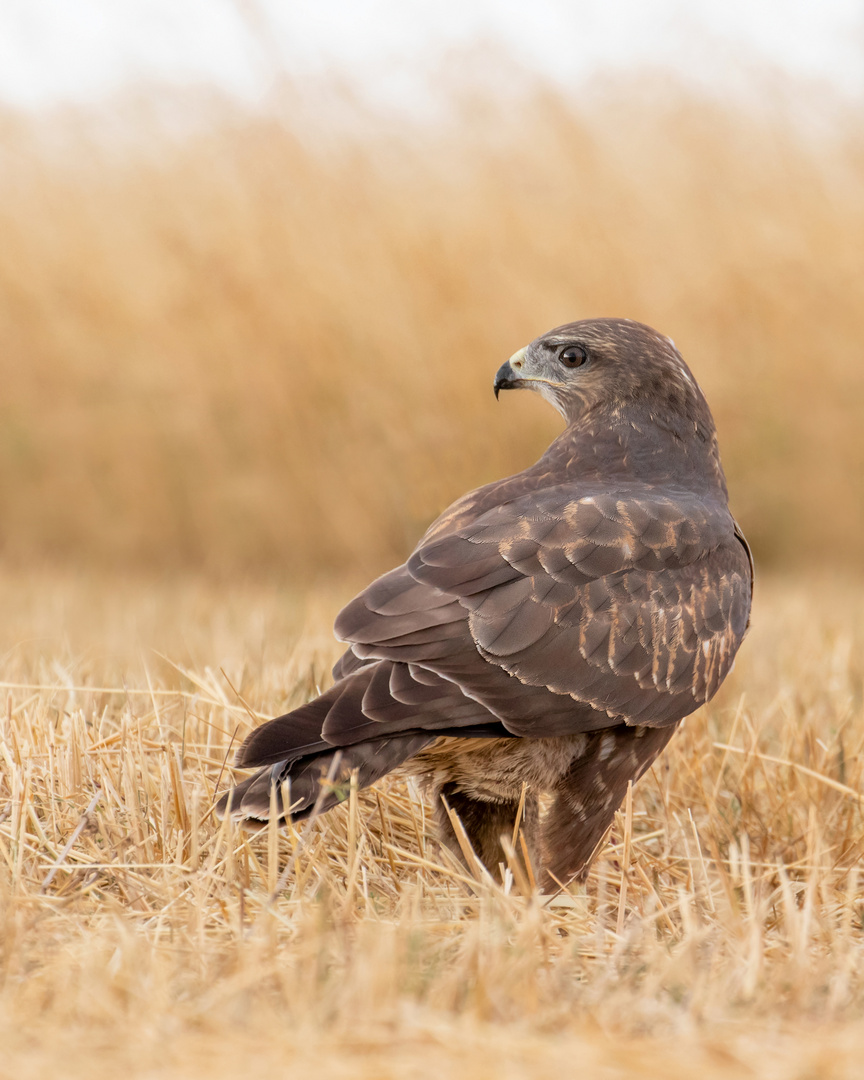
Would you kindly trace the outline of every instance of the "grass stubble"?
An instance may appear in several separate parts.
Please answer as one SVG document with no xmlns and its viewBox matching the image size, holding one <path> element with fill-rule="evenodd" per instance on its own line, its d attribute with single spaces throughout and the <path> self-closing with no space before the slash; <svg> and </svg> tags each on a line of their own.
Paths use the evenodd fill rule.
<svg viewBox="0 0 864 1080">
<path fill-rule="evenodd" d="M 352 113 L 351 124 L 320 125 L 288 87 L 275 114 L 216 100 L 108 108 L 102 117 L 0 115 L 0 464 L 4 527 L 0 541 L 0 1076 L 228 1075 L 485 1076 L 842 1077 L 860 1075 L 864 961 L 858 873 L 862 850 L 862 687 L 861 536 L 864 230 L 860 107 L 766 81 L 759 108 L 702 98 L 654 79 L 599 84 L 574 101 L 535 85 L 497 111 L 485 95 L 462 95 L 444 124 L 408 126 Z M 721 695 L 687 722 L 621 813 L 583 894 L 549 903 L 514 884 L 505 891 L 447 860 L 428 835 L 429 808 L 408 784 L 387 781 L 297 833 L 235 834 L 209 815 L 217 785 L 230 782 L 229 752 L 253 724 L 304 700 L 329 678 L 332 614 L 363 580 L 400 560 L 433 515 L 466 489 L 525 467 L 558 430 L 538 401 L 491 403 L 491 374 L 513 350 L 552 325 L 590 315 L 631 315 L 673 334 L 712 401 L 736 510 L 763 566 L 753 631 Z"/>
<path fill-rule="evenodd" d="M 861 661 L 864 627 L 855 594 L 842 583 L 769 580 L 759 588 L 756 624 L 731 677 L 714 703 L 689 719 L 621 812 L 582 894 L 545 899 L 483 880 L 440 852 L 429 833 L 429 809 L 409 783 L 392 781 L 358 794 L 305 830 L 238 834 L 209 814 L 216 788 L 231 781 L 226 756 L 258 718 L 275 714 L 313 695 L 338 649 L 328 633 L 337 593 L 309 600 L 253 584 L 225 590 L 188 577 L 162 583 L 47 576 L 38 581 L 7 575 L 2 586 L 3 709 L 0 776 L 0 1076 L 231 1075 L 252 1070 L 256 1075 L 467 1076 L 688 1076 L 853 1077 L 864 1046 L 864 943 L 860 894 L 864 728 Z"/>
</svg>

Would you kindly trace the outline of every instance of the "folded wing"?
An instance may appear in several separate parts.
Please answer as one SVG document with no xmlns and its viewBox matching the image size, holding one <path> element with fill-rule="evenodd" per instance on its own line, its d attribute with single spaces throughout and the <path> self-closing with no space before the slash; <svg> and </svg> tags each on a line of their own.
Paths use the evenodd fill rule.
<svg viewBox="0 0 864 1080">
<path fill-rule="evenodd" d="M 728 672 L 747 627 L 752 583 L 749 554 L 724 503 L 686 491 L 652 491 L 643 485 L 588 493 L 574 499 L 570 485 L 532 493 L 487 511 L 472 522 L 419 546 L 406 565 L 380 578 L 343 610 L 336 623 L 337 634 L 352 646 L 340 663 L 342 670 L 383 658 L 422 667 L 450 681 L 466 696 L 486 706 L 513 734 L 536 737 L 588 730 L 619 721 L 660 726 L 678 721 L 710 698 Z"/>
</svg>

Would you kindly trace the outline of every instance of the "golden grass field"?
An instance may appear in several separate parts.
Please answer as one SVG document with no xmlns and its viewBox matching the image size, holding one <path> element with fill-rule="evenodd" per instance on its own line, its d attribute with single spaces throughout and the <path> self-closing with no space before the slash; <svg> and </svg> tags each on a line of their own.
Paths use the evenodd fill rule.
<svg viewBox="0 0 864 1080">
<path fill-rule="evenodd" d="M 573 318 L 615 314 L 640 319 L 673 336 L 704 388 L 717 418 L 733 499 L 761 565 L 864 564 L 855 536 L 864 533 L 864 362 L 864 165 L 861 114 L 849 105 L 765 81 L 757 109 L 700 100 L 662 83 L 634 80 L 570 103 L 539 87 L 501 108 L 478 95 L 458 97 L 449 121 L 416 126 L 359 115 L 324 122 L 288 92 L 278 115 L 253 114 L 227 102 L 134 104 L 94 117 L 66 113 L 42 120 L 0 115 L 0 471 L 5 521 L 0 551 L 9 561 L 141 564 L 296 576 L 378 572 L 402 558 L 432 517 L 469 488 L 526 467 L 558 430 L 557 419 L 539 400 L 494 403 L 490 383 L 499 364 L 534 336 Z"/>
<path fill-rule="evenodd" d="M 428 832 L 429 810 L 405 783 L 384 783 L 295 833 L 232 834 L 208 815 L 218 780 L 227 784 L 226 751 L 254 722 L 301 701 L 314 691 L 337 652 L 328 623 L 339 601 L 334 593 L 309 600 L 260 586 L 57 576 L 31 580 L 4 574 L 0 626 L 4 686 L 0 851 L 3 938 L 0 992 L 0 1077 L 229 1076 L 419 1076 L 766 1077 L 831 1080 L 859 1075 L 864 1042 L 864 949 L 860 879 L 864 774 L 864 612 L 846 583 L 771 579 L 760 584 L 756 622 L 732 676 L 714 702 L 688 720 L 622 812 L 582 895 L 552 900 L 476 878 L 440 852 Z"/>
<path fill-rule="evenodd" d="M 447 119 L 415 125 L 365 115 L 353 104 L 323 119 L 288 85 L 272 114 L 205 97 L 113 102 L 98 114 L 0 115 L 0 918 L 0 1077 L 205 1076 L 509 1077 L 767 1077 L 788 1080 L 859 1077 L 864 1046 L 864 914 L 860 903 L 864 780 L 864 438 L 864 167 L 860 109 L 765 79 L 757 109 L 695 97 L 656 79 L 593 87 L 577 104 L 530 85 L 500 108 L 481 93 L 455 93 Z M 755 548 L 757 568 L 754 624 L 735 671 L 713 703 L 688 720 L 622 812 L 582 896 L 539 898 L 522 878 L 505 891 L 437 851 L 419 793 L 396 780 L 359 795 L 300 834 L 233 835 L 209 815 L 215 791 L 230 782 L 229 753 L 254 721 L 280 713 L 324 686 L 337 648 L 329 629 L 337 609 L 373 575 L 402 560 L 432 516 L 468 488 L 527 466 L 558 430 L 557 417 L 527 394 L 492 400 L 493 372 L 516 349 L 555 324 L 590 315 L 630 315 L 675 337 L 716 413 L 735 512 Z"/>
</svg>

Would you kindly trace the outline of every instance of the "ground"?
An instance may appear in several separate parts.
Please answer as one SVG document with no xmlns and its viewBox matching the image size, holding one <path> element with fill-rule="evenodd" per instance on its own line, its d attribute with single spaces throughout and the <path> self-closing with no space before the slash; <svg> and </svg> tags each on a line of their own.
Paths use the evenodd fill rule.
<svg viewBox="0 0 864 1080">
<path fill-rule="evenodd" d="M 337 650 L 328 625 L 346 591 L 336 586 L 308 594 L 234 581 L 111 579 L 51 572 L 0 575 L 0 692 L 5 700 L 0 745 L 1 1077 L 199 1076 L 516 1077 L 853 1077 L 864 1051 L 864 938 L 858 874 L 864 840 L 862 797 L 864 612 L 859 581 L 774 579 L 758 583 L 754 624 L 733 674 L 714 703 L 689 719 L 621 813 L 582 895 L 538 898 L 524 877 L 502 888 L 458 866 L 433 843 L 420 794 L 405 782 L 384 783 L 296 833 L 235 834 L 210 816 L 213 797 L 231 778 L 226 756 L 254 723 L 304 700 L 323 684 Z"/>
</svg>

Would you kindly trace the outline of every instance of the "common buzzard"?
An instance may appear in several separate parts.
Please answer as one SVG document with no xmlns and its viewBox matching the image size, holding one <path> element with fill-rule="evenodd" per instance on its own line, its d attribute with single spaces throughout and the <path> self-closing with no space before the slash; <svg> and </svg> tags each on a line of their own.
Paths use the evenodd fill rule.
<svg viewBox="0 0 864 1080">
<path fill-rule="evenodd" d="M 219 800 L 217 810 L 252 824 L 267 821 L 272 806 L 296 819 L 333 806 L 344 794 L 344 782 L 322 790 L 322 776 L 343 781 L 354 769 L 363 788 L 398 767 L 424 780 L 434 800 L 442 841 L 459 851 L 448 807 L 458 815 L 476 855 L 494 874 L 503 862 L 501 836 L 512 831 L 524 788 L 522 828 L 546 889 L 584 874 L 631 782 L 641 776 L 670 739 L 678 723 L 713 696 L 729 671 L 749 623 L 753 570 L 748 544 L 730 513 L 712 416 L 699 387 L 671 340 L 639 322 L 595 318 L 558 327 L 519 351 L 497 371 L 493 390 L 535 389 L 562 413 L 567 426 L 538 462 L 521 473 L 465 494 L 433 523 L 405 564 L 377 579 L 339 614 L 334 630 L 349 647 L 334 668 L 334 685 L 318 698 L 253 730 L 236 756 L 236 765 L 259 770 Z"/>
</svg>

